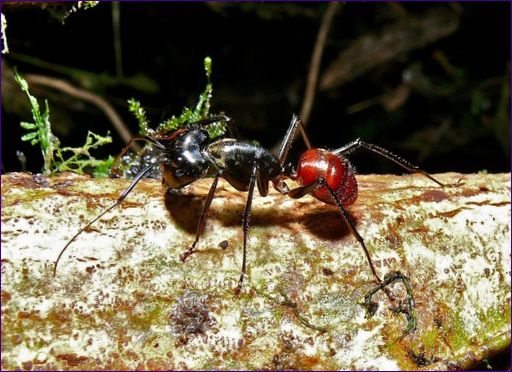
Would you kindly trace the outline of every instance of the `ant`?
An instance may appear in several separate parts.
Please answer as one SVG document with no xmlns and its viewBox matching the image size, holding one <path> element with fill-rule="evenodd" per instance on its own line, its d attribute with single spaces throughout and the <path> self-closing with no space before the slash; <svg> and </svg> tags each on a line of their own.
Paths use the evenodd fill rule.
<svg viewBox="0 0 512 372">
<path fill-rule="evenodd" d="M 145 167 L 136 175 L 128 187 L 124 190 L 115 203 L 102 212 L 76 233 L 67 243 L 59 254 L 54 266 L 53 275 L 56 275 L 57 266 L 63 254 L 74 240 L 94 223 L 121 203 L 141 179 L 155 167 L 159 165 L 162 172 L 163 183 L 172 191 L 178 190 L 201 178 L 213 176 L 213 181 L 202 209 L 198 223 L 194 243 L 179 257 L 183 262 L 194 253 L 205 224 L 207 215 L 216 190 L 219 178 L 223 178 L 236 189 L 248 193 L 242 219 L 243 241 L 243 251 L 241 273 L 235 292 L 240 293 L 246 272 L 246 257 L 251 207 L 255 187 L 261 196 L 267 196 L 270 181 L 277 191 L 296 199 L 309 194 L 326 204 L 335 205 L 364 251 L 373 275 L 382 288 L 384 284 L 374 267 L 368 250 L 353 221 L 345 209 L 357 200 L 357 183 L 352 165 L 344 156 L 359 148 L 364 148 L 387 158 L 413 173 L 420 173 L 442 186 L 440 182 L 423 170 L 385 149 L 358 139 L 340 148 L 331 151 L 312 147 L 301 120 L 294 114 L 281 145 L 277 156 L 268 150 L 256 145 L 233 138 L 219 138 L 211 139 L 206 129 L 208 125 L 223 121 L 227 124 L 230 134 L 234 133 L 232 119 L 224 115 L 219 115 L 189 124 L 169 135 L 134 136 L 123 149 L 118 159 L 125 153 L 133 142 L 139 140 L 146 141 L 152 144 L 159 154 L 156 162 Z M 299 127 L 307 149 L 300 158 L 296 170 L 290 164 L 284 165 L 297 128 Z M 301 186 L 290 190 L 285 182 L 287 178 L 297 181 Z"/>
</svg>

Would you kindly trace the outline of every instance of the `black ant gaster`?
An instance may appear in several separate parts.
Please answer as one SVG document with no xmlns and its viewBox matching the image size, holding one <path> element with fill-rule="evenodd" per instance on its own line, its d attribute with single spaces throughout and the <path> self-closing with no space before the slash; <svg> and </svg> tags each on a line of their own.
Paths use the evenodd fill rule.
<svg viewBox="0 0 512 372">
<path fill-rule="evenodd" d="M 270 181 L 276 190 L 295 199 L 310 194 L 324 203 L 335 205 L 364 251 L 373 275 L 378 283 L 383 283 L 373 265 L 369 252 L 352 219 L 346 211 L 346 207 L 354 203 L 357 197 L 357 184 L 352 166 L 344 156 L 361 147 L 365 148 L 389 159 L 411 172 L 422 174 L 438 184 L 444 186 L 429 174 L 396 155 L 378 146 L 363 142 L 358 139 L 336 150 L 312 149 L 300 119 L 294 114 L 277 156 L 262 147 L 232 138 L 219 138 L 211 139 L 206 129 L 208 125 L 222 121 L 226 122 L 231 129 L 231 119 L 221 114 L 195 123 L 189 124 L 169 135 L 135 136 L 123 150 L 120 156 L 125 153 L 133 141 L 142 140 L 150 142 L 160 152 L 158 161 L 145 167 L 134 178 L 126 190 L 122 193 L 114 204 L 101 213 L 75 234 L 62 249 L 55 263 L 53 274 L 55 276 L 58 263 L 64 252 L 80 234 L 103 216 L 122 202 L 141 179 L 156 166 L 160 165 L 164 183 L 172 190 L 177 190 L 201 178 L 213 176 L 213 181 L 200 215 L 193 245 L 179 257 L 183 261 L 193 254 L 204 226 L 208 211 L 214 196 L 219 178 L 223 178 L 236 189 L 248 193 L 242 219 L 243 239 L 243 255 L 241 273 L 236 290 L 240 292 L 246 271 L 246 258 L 249 221 L 254 190 L 256 185 L 261 196 L 267 196 Z M 308 149 L 299 159 L 296 170 L 289 164 L 285 165 L 286 158 L 298 126 Z M 290 190 L 284 181 L 288 178 L 297 181 L 301 186 Z"/>
</svg>

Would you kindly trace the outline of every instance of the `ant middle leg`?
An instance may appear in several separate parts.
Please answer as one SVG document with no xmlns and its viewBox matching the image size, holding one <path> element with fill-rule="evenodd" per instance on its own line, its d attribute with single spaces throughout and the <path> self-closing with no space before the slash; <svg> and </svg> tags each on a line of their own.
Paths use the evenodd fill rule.
<svg viewBox="0 0 512 372">
<path fill-rule="evenodd" d="M 368 143 L 362 141 L 358 138 L 344 146 L 332 151 L 336 155 L 346 155 L 360 148 L 364 148 L 388 159 L 394 162 L 402 167 L 408 171 L 412 173 L 419 173 L 423 175 L 428 178 L 442 187 L 445 185 L 443 184 L 428 173 L 417 166 L 404 159 L 388 150 L 376 145 Z"/>
<path fill-rule="evenodd" d="M 191 247 L 186 251 L 180 255 L 180 260 L 183 262 L 191 255 L 195 252 L 195 248 L 199 240 L 199 238 L 204 228 L 208 211 L 210 207 L 215 193 L 219 178 L 219 174 L 216 175 L 208 193 L 207 198 L 203 206 L 201 213 L 196 230 L 196 234 L 195 239 Z"/>
<path fill-rule="evenodd" d="M 255 163 L 252 168 L 249 186 L 248 191 L 248 195 L 245 208 L 244 208 L 242 221 L 243 237 L 243 253 L 241 273 L 238 283 L 237 287 L 235 289 L 235 293 L 238 294 L 240 293 L 242 288 L 243 282 L 246 272 L 246 267 L 247 245 L 248 236 L 250 221 L 250 216 L 251 212 L 252 202 L 256 181 L 258 177 L 258 165 L 259 164 Z"/>
</svg>

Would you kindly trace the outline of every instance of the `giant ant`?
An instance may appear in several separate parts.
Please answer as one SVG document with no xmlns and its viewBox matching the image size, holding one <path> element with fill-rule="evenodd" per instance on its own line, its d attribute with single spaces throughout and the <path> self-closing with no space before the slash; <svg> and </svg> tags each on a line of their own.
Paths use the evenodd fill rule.
<svg viewBox="0 0 512 372">
<path fill-rule="evenodd" d="M 342 217 L 363 249 L 373 275 L 381 287 L 383 282 L 375 270 L 368 250 L 352 219 L 345 208 L 354 203 L 357 197 L 357 183 L 352 165 L 344 156 L 359 148 L 364 148 L 387 158 L 413 173 L 420 173 L 442 186 L 444 185 L 421 169 L 387 150 L 378 146 L 357 140 L 335 150 L 328 150 L 312 148 L 301 119 L 294 115 L 282 142 L 277 156 L 262 147 L 233 138 L 220 138 L 210 139 L 206 126 L 225 120 L 233 134 L 232 122 L 229 117 L 222 115 L 210 117 L 201 121 L 189 124 L 169 135 L 134 136 L 119 155 L 125 154 L 133 141 L 142 140 L 150 143 L 160 152 L 158 161 L 143 168 L 118 198 L 116 202 L 97 216 L 76 233 L 67 243 L 58 255 L 53 272 L 55 277 L 58 263 L 65 251 L 76 238 L 104 215 L 122 202 L 142 178 L 155 167 L 159 165 L 162 171 L 163 182 L 172 190 L 178 190 L 201 178 L 213 176 L 213 181 L 202 209 L 198 223 L 194 242 L 179 258 L 184 261 L 195 252 L 198 241 L 204 227 L 209 208 L 214 197 L 219 178 L 223 178 L 236 189 L 248 193 L 242 219 L 243 239 L 243 251 L 241 273 L 235 292 L 240 293 L 246 272 L 246 258 L 250 211 L 256 185 L 261 196 L 267 196 L 270 181 L 276 190 L 295 199 L 310 194 L 322 202 L 336 206 Z M 299 159 L 296 169 L 290 164 L 284 165 L 295 134 L 299 127 L 307 149 Z M 288 177 L 301 185 L 293 189 L 289 189 L 285 181 Z M 395 280 L 404 280 L 402 276 Z"/>
</svg>

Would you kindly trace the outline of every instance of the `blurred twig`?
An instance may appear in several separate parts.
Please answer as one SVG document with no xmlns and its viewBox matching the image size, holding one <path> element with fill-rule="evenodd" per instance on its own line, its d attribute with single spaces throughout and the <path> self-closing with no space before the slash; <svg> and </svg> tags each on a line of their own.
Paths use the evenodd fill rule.
<svg viewBox="0 0 512 372">
<path fill-rule="evenodd" d="M 356 40 L 339 54 L 337 58 L 332 62 L 324 72 L 320 80 L 319 89 L 323 91 L 338 87 L 352 80 L 373 69 L 408 53 L 454 33 L 457 29 L 459 24 L 458 15 L 444 8 L 434 8 L 420 17 L 411 17 L 406 20 L 399 21 L 377 32 L 369 33 Z"/>
<path fill-rule="evenodd" d="M 304 95 L 302 106 L 300 112 L 300 116 L 305 126 L 307 126 L 313 105 L 316 91 L 321 61 L 328 33 L 331 27 L 333 18 L 339 6 L 339 2 L 330 2 L 327 7 L 326 11 L 324 12 L 313 50 Z M 273 147 L 273 152 L 278 152 L 280 143 Z M 298 137 L 298 133 L 296 133 L 294 140 Z M 302 132 L 303 132 L 303 128 L 299 127 Z M 306 136 L 304 132 L 302 136 Z"/>
<path fill-rule="evenodd" d="M 300 113 L 303 123 L 307 126 L 309 118 L 314 101 L 318 78 L 321 60 L 329 30 L 331 26 L 332 20 L 339 5 L 339 2 L 330 2 L 323 16 L 316 40 L 311 59 L 309 72 L 308 73 L 307 82 L 302 107 Z"/>
<path fill-rule="evenodd" d="M 132 134 L 114 108 L 103 98 L 93 93 L 76 87 L 64 80 L 42 75 L 32 74 L 28 74 L 24 77 L 30 85 L 34 84 L 47 86 L 61 91 L 73 97 L 81 99 L 94 105 L 101 109 L 108 118 L 117 132 L 127 144 L 133 136 Z M 136 151 L 140 150 L 140 145 L 133 144 L 132 149 Z"/>
<path fill-rule="evenodd" d="M 121 79 L 123 76 L 122 51 L 121 39 L 120 20 L 120 4 L 117 0 L 112 3 L 112 20 L 114 39 L 113 38 L 114 46 L 115 61 L 116 71 L 116 77 Z"/>
<path fill-rule="evenodd" d="M 125 86 L 146 93 L 153 94 L 158 92 L 159 88 L 158 84 L 154 80 L 143 74 L 137 74 L 125 77 L 119 78 L 106 73 L 97 73 L 67 66 L 53 63 L 43 60 L 33 56 L 15 52 L 9 52 L 9 58 L 59 74 L 65 75 L 81 86 L 88 89 L 96 91 L 102 91 L 110 87 Z"/>
</svg>

